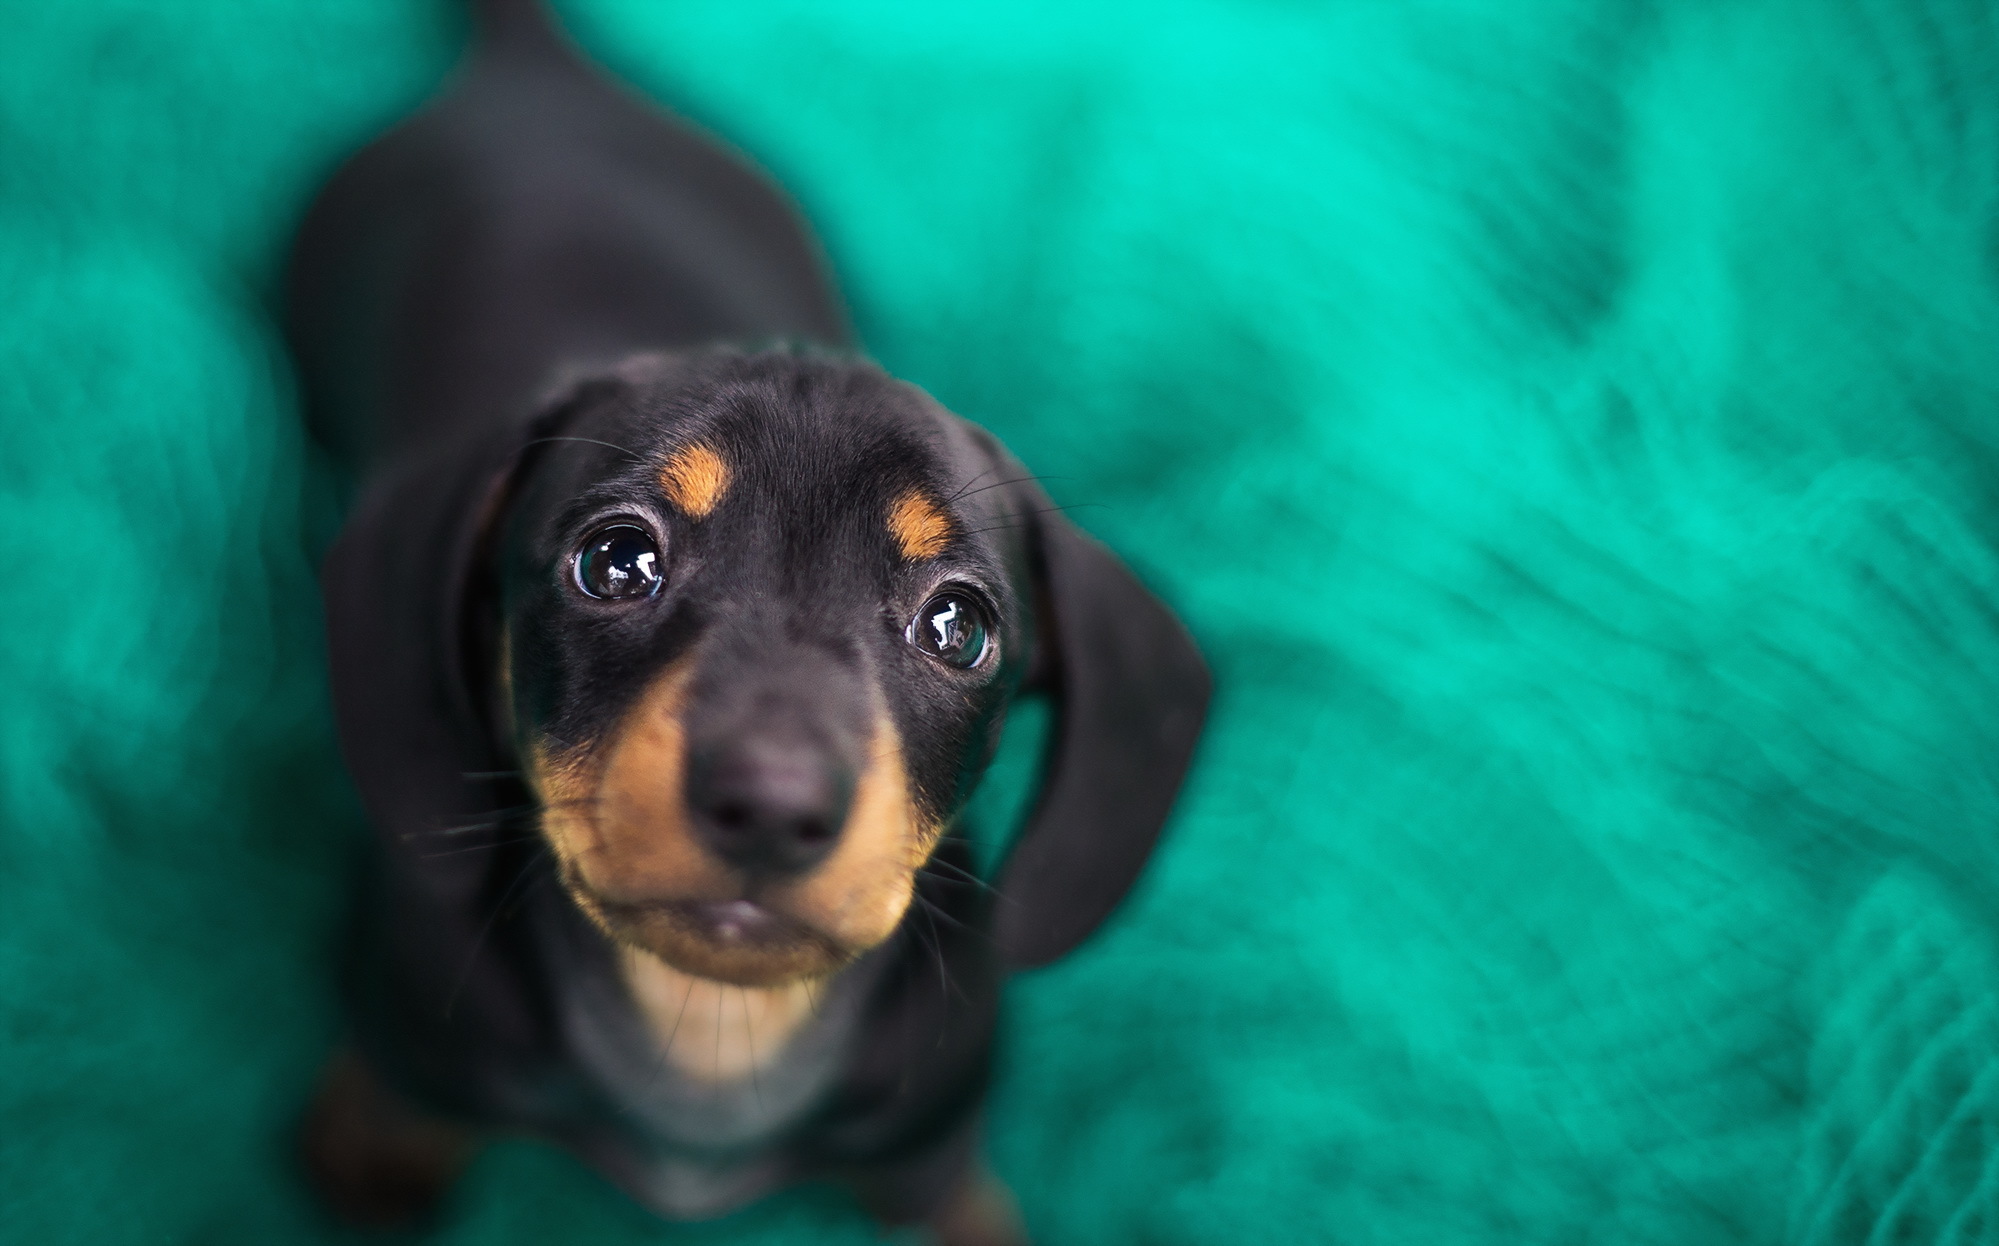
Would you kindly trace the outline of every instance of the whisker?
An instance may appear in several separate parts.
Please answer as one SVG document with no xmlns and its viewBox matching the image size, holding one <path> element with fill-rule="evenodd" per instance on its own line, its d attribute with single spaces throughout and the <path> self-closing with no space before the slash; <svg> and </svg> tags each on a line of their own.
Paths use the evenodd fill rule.
<svg viewBox="0 0 1999 1246">
<path fill-rule="evenodd" d="M 946 507 L 968 495 L 968 490 L 979 481 L 999 470 L 997 466 L 986 469 L 972 477 L 956 491 L 942 500 Z"/>
<path fill-rule="evenodd" d="M 406 832 L 399 836 L 400 841 L 406 843 L 439 838 L 451 838 L 483 831 L 490 831 L 532 821 L 538 814 L 601 803 L 601 797 L 573 798 L 551 802 L 545 805 L 523 805 L 492 811 L 493 815 L 488 820 L 428 830 Z"/>
<path fill-rule="evenodd" d="M 419 854 L 417 860 L 434 860 L 483 851 L 489 851 L 508 846 L 538 842 L 538 836 L 519 836 L 506 839 L 494 840 L 451 849 Z"/>
<path fill-rule="evenodd" d="M 1069 478 L 1058 476 L 1042 476 L 1031 474 L 1026 476 L 1000 481 L 974 489 L 968 487 L 946 499 L 946 505 L 995 489 L 1032 481 L 1036 482 Z M 974 484 L 980 477 L 973 477 Z"/>
<path fill-rule="evenodd" d="M 933 902 L 922 896 L 914 896 L 914 902 L 921 905 L 929 920 L 933 923 L 940 918 L 956 929 L 973 934 L 972 928 L 943 910 Z"/>
<path fill-rule="evenodd" d="M 927 941 L 915 925 L 910 927 L 912 933 L 918 940 L 920 944 L 926 944 L 931 953 L 939 974 L 940 987 L 948 987 L 948 975 L 943 961 L 940 943 L 933 923 L 930 927 L 930 937 Z"/>
<path fill-rule="evenodd" d="M 759 1081 L 757 1074 L 758 1059 L 754 1042 L 753 1023 L 747 989 L 738 987 L 745 1015 L 746 1038 L 750 1060 L 750 1074 L 755 1102 L 762 1108 Z"/>
<path fill-rule="evenodd" d="M 994 936 L 988 932 L 968 925 L 939 908 L 933 902 L 919 896 L 915 900 L 924 906 L 927 915 L 933 922 L 939 917 L 964 933 L 989 943 L 994 943 Z"/>
<path fill-rule="evenodd" d="M 970 530 L 963 535 L 976 535 L 988 532 L 1009 530 L 1021 527 L 1024 520 L 1035 516 L 1053 513 L 1060 513 L 1086 508 L 1109 509 L 1104 503 L 1077 503 L 1036 509 L 1024 513 L 1019 520 L 1002 522 L 977 529 Z"/>
<path fill-rule="evenodd" d="M 448 845 L 468 836 L 476 836 L 527 828 L 519 820 L 510 819 L 428 832 L 408 832 L 399 837 L 399 842 L 408 845 L 423 845 L 438 842 Z"/>
<path fill-rule="evenodd" d="M 690 976 L 673 1026 L 661 1051 L 659 1061 L 647 1090 L 650 1090 L 664 1071 L 688 1008 L 695 985 L 695 980 Z"/>
<path fill-rule="evenodd" d="M 936 868 L 950 871 L 957 878 L 941 880 L 959 885 L 969 884 L 976 887 L 997 898 L 1005 899 L 992 883 L 972 872 L 952 862 L 933 857 L 925 863 L 924 869 Z"/>
<path fill-rule="evenodd" d="M 536 445 L 562 441 L 592 444 L 616 450 L 636 462 L 644 462 L 644 457 L 620 445 L 597 439 L 577 436 L 549 436 L 530 440 L 519 447 L 523 450 Z"/>
<path fill-rule="evenodd" d="M 491 821 L 476 823 L 428 831 L 416 831 L 406 832 L 398 837 L 400 842 L 411 843 L 436 839 L 449 839 L 464 835 L 504 828 L 513 819 L 498 819 Z"/>
<path fill-rule="evenodd" d="M 403 842 L 444 838 L 448 839 L 477 832 L 499 829 L 520 821 L 532 815 L 533 809 L 517 812 L 501 813 L 489 820 L 430 830 L 405 832 L 399 838 Z"/>
<path fill-rule="evenodd" d="M 957 986 L 951 977 L 945 962 L 940 935 L 935 924 L 935 907 L 920 897 L 916 897 L 923 906 L 922 910 L 930 924 L 930 945 L 940 978 L 940 985 L 947 995 L 955 995 L 963 1002 L 969 1004 L 969 1000 Z M 940 1027 L 938 1043 L 941 1049 L 943 1039 L 943 1032 Z"/>
</svg>

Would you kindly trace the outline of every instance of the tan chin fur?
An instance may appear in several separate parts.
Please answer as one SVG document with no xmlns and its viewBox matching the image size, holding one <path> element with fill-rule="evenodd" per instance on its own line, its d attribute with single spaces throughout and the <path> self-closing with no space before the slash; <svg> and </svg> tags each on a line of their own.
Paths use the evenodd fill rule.
<svg viewBox="0 0 1999 1246">
<path fill-rule="evenodd" d="M 857 953 L 810 931 L 802 930 L 795 935 L 771 939 L 752 945 L 729 945 L 704 936 L 684 920 L 665 908 L 635 908 L 608 904 L 572 883 L 568 890 L 573 900 L 605 933 L 624 946 L 660 960 L 678 970 L 710 981 L 742 987 L 770 987 L 825 978 L 841 970 Z"/>
<path fill-rule="evenodd" d="M 810 983 L 799 981 L 771 988 L 733 986 L 684 973 L 647 952 L 622 948 L 619 961 L 626 983 L 645 1018 L 664 1059 L 688 1077 L 711 1082 L 734 1081 L 771 1062 L 781 1054 L 791 1037 L 814 1011 L 816 995 Z"/>
<path fill-rule="evenodd" d="M 856 784 L 853 804 L 835 852 L 810 875 L 755 896 L 758 902 L 801 928 L 798 935 L 750 946 L 722 944 L 697 932 L 662 904 L 740 899 L 742 881 L 698 842 L 684 806 L 686 740 L 681 718 L 693 665 L 683 658 L 661 673 L 601 748 L 557 751 L 538 746 L 529 749 L 529 773 L 544 807 L 541 824 L 574 902 L 611 938 L 699 978 L 742 986 L 770 987 L 828 976 L 893 933 L 912 899 L 915 873 L 932 852 L 942 830 L 921 814 L 910 794 L 899 735 L 884 708 L 878 708 L 869 760 Z"/>
</svg>

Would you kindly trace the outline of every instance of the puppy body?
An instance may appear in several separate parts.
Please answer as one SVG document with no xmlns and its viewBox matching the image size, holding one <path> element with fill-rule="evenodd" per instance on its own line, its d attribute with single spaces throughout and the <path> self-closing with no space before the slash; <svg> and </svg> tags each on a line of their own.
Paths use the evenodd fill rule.
<svg viewBox="0 0 1999 1246">
<path fill-rule="evenodd" d="M 1107 552 L 1071 528 L 993 439 L 859 360 L 811 241 L 775 191 L 704 139 L 636 104 L 585 66 L 525 2 L 488 5 L 486 38 L 454 91 L 350 162 L 313 206 L 295 249 L 286 310 L 315 433 L 354 475 L 359 500 L 325 567 L 329 644 L 343 747 L 377 832 L 346 970 L 358 1064 L 403 1100 L 472 1128 L 528 1128 L 563 1141 L 663 1214 L 712 1215 L 803 1175 L 847 1179 L 883 1220 L 966 1221 L 945 1196 L 964 1187 L 1004 969 L 1060 956 L 1112 909 L 1142 865 L 1186 769 L 1207 698 L 1206 670 L 1178 624 Z M 992 897 L 950 824 L 989 757 L 1010 700 L 1033 689 L 1055 697 L 1058 723 L 1039 802 Z M 776 338 L 815 347 L 757 353 L 728 345 Z M 339 1156 L 320 1172 L 373 1170 Z"/>
</svg>

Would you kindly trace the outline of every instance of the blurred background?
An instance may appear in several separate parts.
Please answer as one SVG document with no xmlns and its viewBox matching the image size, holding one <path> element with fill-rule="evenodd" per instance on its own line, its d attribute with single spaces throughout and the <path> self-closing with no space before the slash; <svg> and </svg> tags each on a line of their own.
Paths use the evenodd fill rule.
<svg viewBox="0 0 1999 1246">
<path fill-rule="evenodd" d="M 744 149 L 789 188 L 821 233 L 871 352 L 997 433 L 1185 615 L 1213 659 L 1220 694 L 1202 765 L 1141 890 L 1099 938 L 1063 965 L 1016 980 L 991 1120 L 991 1150 L 1042 1243 L 1917 1242 L 1999 1240 L 1999 18 L 1984 0 L 1280 0 L 1130 4 L 560 0 L 572 35 L 628 81 Z M 357 812 L 329 727 L 314 566 L 339 517 L 302 431 L 271 309 L 283 244 L 333 163 L 439 88 L 467 33 L 444 0 L 8 0 L 0 6 L 0 1083 L 0 1222 L 17 1242 L 334 1243 L 289 1169 L 288 1130 L 338 1026 L 328 968 Z M 837 1190 L 802 1189 L 706 1227 L 660 1225 L 566 1155 L 524 1140 L 492 1147 L 455 1199 L 438 1242 L 869 1242 L 874 1232 Z M 1013 739 L 976 812 L 1001 827 L 1016 803 L 1032 740 Z"/>
</svg>

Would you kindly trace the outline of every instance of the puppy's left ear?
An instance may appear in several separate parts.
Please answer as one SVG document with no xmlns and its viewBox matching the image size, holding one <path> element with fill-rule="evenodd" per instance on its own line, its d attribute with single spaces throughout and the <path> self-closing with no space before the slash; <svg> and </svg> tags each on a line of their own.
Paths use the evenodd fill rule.
<svg viewBox="0 0 1999 1246">
<path fill-rule="evenodd" d="M 1006 862 L 999 881 L 998 936 L 1003 955 L 1016 968 L 1044 965 L 1073 949 L 1107 917 L 1134 883 L 1157 840 L 1190 765 L 1209 701 L 1212 683 L 1205 663 L 1181 622 L 1110 551 L 1058 513 L 1038 487 L 1028 485 L 1020 495 L 1029 509 L 1039 628 L 1036 679 L 1054 696 L 1056 711 L 1039 800 Z"/>
</svg>

